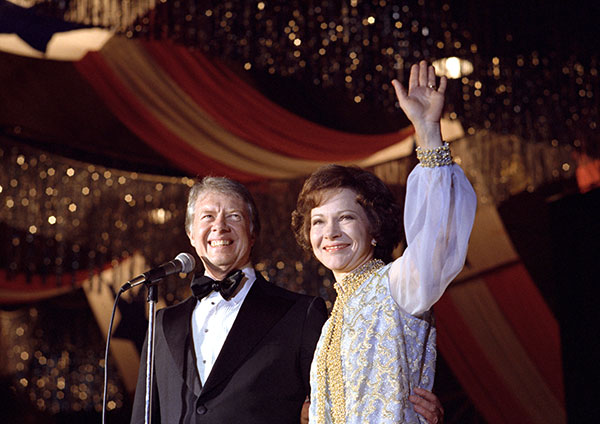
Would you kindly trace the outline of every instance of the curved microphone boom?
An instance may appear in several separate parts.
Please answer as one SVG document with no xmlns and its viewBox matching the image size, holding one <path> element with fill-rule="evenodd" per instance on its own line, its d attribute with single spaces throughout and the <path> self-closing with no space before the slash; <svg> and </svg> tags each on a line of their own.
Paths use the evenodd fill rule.
<svg viewBox="0 0 600 424">
<path fill-rule="evenodd" d="M 179 253 L 175 259 L 150 270 L 130 280 L 122 286 L 121 291 L 123 292 L 141 284 L 149 284 L 155 282 L 175 273 L 188 273 L 194 269 L 195 265 L 195 260 L 193 256 L 187 253 Z"/>
</svg>

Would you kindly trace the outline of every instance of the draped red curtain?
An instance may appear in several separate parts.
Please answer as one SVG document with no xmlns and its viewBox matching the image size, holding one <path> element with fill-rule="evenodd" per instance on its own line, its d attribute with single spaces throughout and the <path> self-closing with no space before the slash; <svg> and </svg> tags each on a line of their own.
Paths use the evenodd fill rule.
<svg viewBox="0 0 600 424">
<path fill-rule="evenodd" d="M 75 64 L 77 68 L 110 107 L 114 114 L 122 121 L 137 135 L 155 150 L 169 159 L 172 163 L 193 174 L 199 173 L 199 164 L 217 174 L 224 174 L 243 181 L 250 179 L 250 175 L 234 167 L 230 167 L 203 154 L 188 144 L 177 135 L 167 128 L 147 110 L 142 101 L 137 98 L 126 85 L 111 69 L 100 53 L 96 52 L 90 52 L 80 61 Z"/>
<path fill-rule="evenodd" d="M 435 306 L 438 330 L 438 347 L 464 389 L 482 414 L 490 424 L 511 423 L 566 423 L 559 326 L 522 264 L 517 263 L 486 273 L 482 276 L 458 284 L 450 288 Z"/>
<path fill-rule="evenodd" d="M 90 52 L 75 66 L 120 120 L 149 145 L 181 168 L 193 174 L 223 174 L 244 181 L 272 178 L 292 178 L 308 174 L 321 165 L 331 162 L 362 165 L 363 161 L 386 148 L 408 140 L 413 132 L 412 127 L 391 134 L 367 135 L 347 133 L 327 128 L 299 117 L 270 101 L 216 60 L 210 60 L 199 52 L 166 42 L 145 42 L 121 39 L 115 36 L 100 52 Z"/>
<path fill-rule="evenodd" d="M 315 160 L 325 160 L 338 162 L 363 158 L 394 143 L 412 133 L 412 129 L 407 129 L 401 134 L 364 135 L 345 133 L 324 127 L 299 117 L 265 98 L 262 94 L 245 83 L 218 60 L 208 58 L 197 50 L 190 50 L 182 46 L 161 42 L 144 42 L 143 46 L 174 80 L 181 87 L 208 113 L 221 125 L 229 131 L 240 137 L 266 149 L 293 157 Z"/>
</svg>

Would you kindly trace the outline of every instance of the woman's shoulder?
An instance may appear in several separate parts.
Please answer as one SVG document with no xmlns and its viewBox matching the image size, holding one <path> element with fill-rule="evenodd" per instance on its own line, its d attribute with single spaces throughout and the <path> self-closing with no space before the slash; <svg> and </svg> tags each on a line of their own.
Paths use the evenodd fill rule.
<svg viewBox="0 0 600 424">
<path fill-rule="evenodd" d="M 392 261 L 385 264 L 375 272 L 374 278 L 378 279 L 382 281 L 385 280 L 389 280 L 390 276 L 390 271 L 391 271 L 395 261 Z"/>
</svg>

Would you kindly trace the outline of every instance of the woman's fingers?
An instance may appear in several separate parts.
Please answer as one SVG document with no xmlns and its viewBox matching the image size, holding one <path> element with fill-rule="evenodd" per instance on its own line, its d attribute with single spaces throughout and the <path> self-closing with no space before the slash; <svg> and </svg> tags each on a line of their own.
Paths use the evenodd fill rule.
<svg viewBox="0 0 600 424">
<path fill-rule="evenodd" d="M 429 65 L 427 61 L 423 60 L 417 64 L 412 64 L 409 79 L 408 92 L 409 96 L 413 89 L 420 87 L 425 87 L 439 91 L 443 94 L 448 80 L 444 77 L 441 78 L 439 88 L 437 87 L 436 82 L 435 68 L 433 66 Z"/>
<path fill-rule="evenodd" d="M 436 80 L 435 69 L 424 60 L 416 64 L 412 64 L 409 79 L 408 90 L 397 80 L 393 80 L 392 82 L 400 107 L 413 124 L 421 127 L 429 122 L 438 126 L 444 102 L 444 95 L 447 85 L 447 78 L 441 77 L 439 81 L 439 87 L 436 87 Z"/>
<path fill-rule="evenodd" d="M 410 93 L 413 89 L 414 89 L 419 86 L 419 80 L 420 66 L 417 64 L 413 64 L 411 67 L 409 79 L 409 83 L 408 88 Z"/>
<path fill-rule="evenodd" d="M 443 75 L 440 79 L 440 81 L 438 91 L 439 92 L 442 94 L 444 94 L 447 86 L 447 78 L 444 76 Z"/>
<path fill-rule="evenodd" d="M 429 66 L 428 69 L 428 74 L 427 87 L 434 89 L 435 89 L 436 85 L 436 80 L 435 71 L 433 67 L 434 66 Z"/>
<path fill-rule="evenodd" d="M 393 81 L 392 79 L 392 84 L 395 90 L 398 101 L 401 103 L 406 99 L 407 95 L 406 91 L 402 85 L 398 80 L 394 79 Z"/>
<path fill-rule="evenodd" d="M 437 406 L 441 406 L 440 402 L 439 404 L 439 399 L 433 393 L 429 391 L 419 387 L 414 387 L 414 392 L 423 398 L 433 403 Z"/>
<path fill-rule="evenodd" d="M 428 66 L 427 62 L 424 60 L 419 63 L 419 85 L 423 87 L 427 87 L 429 77 Z"/>
</svg>

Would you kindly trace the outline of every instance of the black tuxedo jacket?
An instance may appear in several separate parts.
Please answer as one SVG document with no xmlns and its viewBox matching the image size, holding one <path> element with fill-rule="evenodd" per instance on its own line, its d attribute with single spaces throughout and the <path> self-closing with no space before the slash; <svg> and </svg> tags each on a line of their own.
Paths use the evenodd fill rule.
<svg viewBox="0 0 600 424">
<path fill-rule="evenodd" d="M 309 371 L 315 347 L 327 314 L 323 299 L 294 293 L 267 282 L 256 272 L 257 279 L 248 293 L 204 386 L 199 382 L 191 333 L 191 316 L 197 301 L 193 296 L 181 303 L 158 311 L 156 317 L 152 423 L 173 424 L 211 423 L 228 424 L 246 423 L 251 424 L 298 424 L 302 405 L 309 392 Z M 131 424 L 144 423 L 146 346 L 143 348 Z"/>
</svg>

